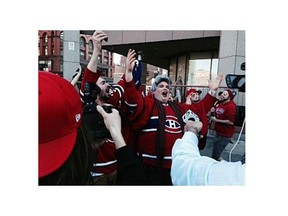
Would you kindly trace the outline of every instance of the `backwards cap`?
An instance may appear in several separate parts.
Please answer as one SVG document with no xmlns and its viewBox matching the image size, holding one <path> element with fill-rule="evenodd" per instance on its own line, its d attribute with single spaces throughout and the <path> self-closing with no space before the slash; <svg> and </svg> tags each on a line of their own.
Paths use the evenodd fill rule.
<svg viewBox="0 0 288 216">
<path fill-rule="evenodd" d="M 233 101 L 233 99 L 235 96 L 232 91 L 231 89 L 224 89 L 227 91 L 231 101 L 232 99 Z"/>
<path fill-rule="evenodd" d="M 172 84 L 171 80 L 168 76 L 164 75 L 157 75 L 153 83 L 151 89 L 153 93 L 156 89 L 156 88 L 160 82 L 161 83 L 162 81 L 166 82 L 169 86 Z"/>
<path fill-rule="evenodd" d="M 59 76 L 49 72 L 39 72 L 39 90 L 38 94 L 39 104 L 39 141 L 38 145 L 39 153 L 39 178 L 47 175 L 58 169 L 67 159 L 73 150 L 76 140 L 77 130 L 81 122 L 81 116 L 82 106 L 79 95 L 74 87 L 71 83 Z"/>
<path fill-rule="evenodd" d="M 186 97 L 189 95 L 193 93 L 198 92 L 199 96 L 202 92 L 201 90 L 197 90 L 193 88 L 192 88 L 188 90 L 186 94 Z"/>
</svg>

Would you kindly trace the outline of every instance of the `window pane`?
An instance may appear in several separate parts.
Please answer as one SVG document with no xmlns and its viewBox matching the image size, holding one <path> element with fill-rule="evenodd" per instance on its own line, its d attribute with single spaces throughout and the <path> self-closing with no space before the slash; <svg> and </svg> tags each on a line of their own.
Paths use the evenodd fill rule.
<svg viewBox="0 0 288 216">
<path fill-rule="evenodd" d="M 172 81 L 176 81 L 176 70 L 177 64 L 176 66 L 177 59 L 175 58 L 170 61 L 169 73 L 169 77 L 170 77 Z"/>
<path fill-rule="evenodd" d="M 64 38 L 64 33 L 65 32 L 61 31 L 60 36 L 61 42 Z"/>
<path fill-rule="evenodd" d="M 91 39 L 89 42 L 89 52 L 93 52 L 93 43 Z"/>
<path fill-rule="evenodd" d="M 82 37 L 80 37 L 80 49 L 85 50 L 86 46 L 85 48 L 85 39 Z"/>
<path fill-rule="evenodd" d="M 211 59 L 198 59 L 196 60 L 189 60 L 189 68 L 188 72 L 187 85 L 206 86 L 208 85 L 207 79 L 210 79 L 210 75 Z"/>
<path fill-rule="evenodd" d="M 46 55 L 48 55 L 48 46 L 45 46 L 44 53 Z"/>
<path fill-rule="evenodd" d="M 216 78 L 217 77 L 218 65 L 219 59 L 212 59 L 211 75 L 211 78 L 212 80 Z"/>
<path fill-rule="evenodd" d="M 80 50 L 80 58 L 81 60 L 85 60 L 85 52 L 82 50 Z"/>
</svg>

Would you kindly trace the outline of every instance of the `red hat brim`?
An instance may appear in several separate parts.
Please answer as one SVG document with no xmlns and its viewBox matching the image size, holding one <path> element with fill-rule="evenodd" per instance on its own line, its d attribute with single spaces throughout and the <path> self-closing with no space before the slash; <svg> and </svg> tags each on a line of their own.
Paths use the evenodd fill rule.
<svg viewBox="0 0 288 216">
<path fill-rule="evenodd" d="M 38 172 L 39 178 L 43 177 L 53 172 L 58 169 L 61 165 L 63 165 L 71 153 L 75 145 L 77 134 L 77 130 L 76 128 L 73 132 L 60 138 L 56 140 L 44 143 L 39 144 L 39 163 L 37 163 L 42 165 L 38 167 L 38 168 L 39 174 Z"/>
</svg>

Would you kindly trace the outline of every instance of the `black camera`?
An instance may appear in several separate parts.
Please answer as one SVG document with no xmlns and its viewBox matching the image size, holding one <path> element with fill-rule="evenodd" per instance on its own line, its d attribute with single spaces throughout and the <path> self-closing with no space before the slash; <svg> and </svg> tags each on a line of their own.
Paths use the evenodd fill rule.
<svg viewBox="0 0 288 216">
<path fill-rule="evenodd" d="M 97 100 L 97 95 L 101 93 L 101 90 L 99 86 L 94 83 L 90 82 L 86 82 L 84 86 L 84 91 L 82 95 L 81 96 L 81 97 L 85 104 L 95 102 L 96 98 Z"/>
<path fill-rule="evenodd" d="M 87 127 L 91 133 L 94 139 L 105 138 L 111 138 L 110 132 L 109 131 L 106 127 L 104 120 L 101 114 L 97 111 L 96 107 L 98 104 L 96 103 L 97 95 L 101 93 L 101 89 L 100 88 L 97 84 L 90 82 L 86 82 L 84 87 L 84 91 L 81 95 L 80 93 L 81 98 L 84 103 L 83 112 L 83 122 Z M 112 106 L 102 106 L 104 110 L 108 113 L 112 113 Z"/>
<path fill-rule="evenodd" d="M 94 140 L 101 139 L 110 138 L 111 140 L 111 135 L 104 122 L 104 120 L 102 116 L 97 110 L 96 108 L 97 104 L 98 103 L 94 102 L 90 104 L 85 104 L 84 108 L 83 109 L 83 121 L 89 130 Z M 112 113 L 112 106 L 102 106 L 103 109 L 108 113 Z"/>
</svg>

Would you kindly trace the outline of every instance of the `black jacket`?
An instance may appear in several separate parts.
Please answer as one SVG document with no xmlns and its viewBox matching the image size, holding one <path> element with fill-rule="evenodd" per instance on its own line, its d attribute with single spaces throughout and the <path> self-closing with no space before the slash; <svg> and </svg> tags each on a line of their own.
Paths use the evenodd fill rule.
<svg viewBox="0 0 288 216">
<path fill-rule="evenodd" d="M 133 152 L 131 148 L 127 146 L 125 146 L 116 150 L 116 154 L 117 162 L 118 166 L 117 173 L 116 185 L 145 185 L 147 184 L 145 175 L 143 167 L 141 162 Z"/>
</svg>

